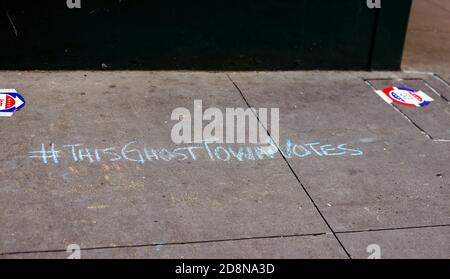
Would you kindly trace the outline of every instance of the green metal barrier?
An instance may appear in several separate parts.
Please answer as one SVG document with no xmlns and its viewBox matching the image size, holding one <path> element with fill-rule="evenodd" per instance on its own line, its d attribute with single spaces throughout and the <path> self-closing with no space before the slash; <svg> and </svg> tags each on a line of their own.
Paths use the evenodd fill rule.
<svg viewBox="0 0 450 279">
<path fill-rule="evenodd" d="M 144 1 L 134 0 L 111 1 L 103 0 L 81 0 L 81 8 L 69 9 L 65 0 L 42 1 L 2 0 L 0 23 L 0 69 L 87 69 L 190 70 L 398 70 L 400 65 L 411 0 L 382 1 L 381 9 L 369 9 L 365 0 L 199 0 L 193 1 L 171 0 Z"/>
</svg>

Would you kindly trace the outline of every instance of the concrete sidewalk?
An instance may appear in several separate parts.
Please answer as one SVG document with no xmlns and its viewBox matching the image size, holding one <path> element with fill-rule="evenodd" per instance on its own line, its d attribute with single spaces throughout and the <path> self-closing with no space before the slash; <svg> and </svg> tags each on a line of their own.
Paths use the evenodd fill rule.
<svg viewBox="0 0 450 279">
<path fill-rule="evenodd" d="M 321 258 L 367 258 L 369 244 L 380 246 L 382 258 L 448 258 L 450 254 L 450 106 L 450 75 L 440 76 L 424 73 L 380 72 L 275 72 L 217 73 L 195 72 L 0 72 L 0 87 L 16 89 L 26 97 L 27 105 L 12 117 L 0 119 L 2 139 L 0 145 L 0 258 L 66 258 L 68 244 L 80 245 L 82 258 Z M 280 133 L 283 156 L 279 153 L 241 157 L 230 152 L 251 146 L 192 145 L 193 155 L 184 149 L 183 156 L 174 151 L 188 146 L 176 146 L 169 137 L 175 121 L 169 119 L 174 108 L 185 107 L 192 111 L 194 99 L 202 99 L 203 107 L 234 108 L 239 107 L 280 108 Z M 390 86 L 405 86 L 423 90 L 436 100 L 424 108 L 392 107 L 373 92 Z"/>
<path fill-rule="evenodd" d="M 404 52 L 402 70 L 416 70 L 446 73 L 450 75 L 450 1 L 434 0 L 414 0 L 412 8 Z"/>
</svg>

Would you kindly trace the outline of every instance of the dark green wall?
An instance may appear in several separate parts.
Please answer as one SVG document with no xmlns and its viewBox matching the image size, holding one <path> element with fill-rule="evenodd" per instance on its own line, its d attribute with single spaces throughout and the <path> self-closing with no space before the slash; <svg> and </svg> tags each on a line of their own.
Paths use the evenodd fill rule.
<svg viewBox="0 0 450 279">
<path fill-rule="evenodd" d="M 382 0 L 382 9 L 367 9 L 366 0 L 197 0 L 193 1 L 171 0 L 146 1 L 132 0 L 113 1 L 99 0 L 82 0 L 82 9 L 67 9 L 66 0 L 40 1 L 2 0 L 2 8 L 0 20 L 0 69 L 101 69 L 102 64 L 108 65 L 108 69 L 168 69 L 232 70 L 341 69 L 365 70 L 372 69 L 399 69 L 411 0 Z M 7 14 L 12 20 L 17 31 L 16 35 Z"/>
</svg>

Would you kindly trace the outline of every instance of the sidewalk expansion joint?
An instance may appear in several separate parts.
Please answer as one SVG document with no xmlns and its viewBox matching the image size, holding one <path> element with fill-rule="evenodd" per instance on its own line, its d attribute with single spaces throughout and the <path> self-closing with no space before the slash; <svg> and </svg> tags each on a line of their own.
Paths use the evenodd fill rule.
<svg viewBox="0 0 450 279">
<path fill-rule="evenodd" d="M 287 159 L 284 155 L 277 143 L 275 143 L 279 153 L 296 179 L 298 183 L 305 193 L 325 223 L 332 233 L 334 237 L 337 241 L 346 254 L 348 258 L 352 258 L 350 254 L 345 247 L 323 214 L 315 201 L 307 190 L 305 186 L 301 181 L 299 177 L 296 173 Z M 248 109 L 252 107 L 246 98 L 244 94 L 237 84 L 230 76 L 228 73 L 226 75 L 230 81 L 231 81 L 235 88 L 239 93 L 248 107 Z M 269 137 L 274 141 L 269 131 L 260 120 L 257 114 L 253 111 L 257 119 L 259 124 L 265 129 Z"/>
<path fill-rule="evenodd" d="M 95 247 L 81 248 L 82 251 L 103 250 L 114 249 L 135 248 L 154 247 L 165 246 L 188 245 L 198 244 L 213 243 L 229 242 L 242 241 L 254 240 L 275 239 L 289 238 L 304 237 L 308 237 L 323 236 L 327 234 L 325 231 L 320 233 L 291 234 L 285 235 L 274 235 L 270 236 L 250 237 L 219 239 L 208 240 L 190 241 L 171 242 L 151 243 L 145 244 L 127 245 L 101 246 Z M 47 250 L 24 251 L 8 252 L 0 252 L 0 256 L 31 254 L 46 253 L 53 253 L 66 252 L 66 249 L 51 249 Z"/>
<path fill-rule="evenodd" d="M 418 124 L 408 116 L 398 107 L 392 104 L 389 104 L 392 108 L 402 115 L 406 120 L 414 126 L 424 135 L 430 140 L 434 142 L 450 142 L 450 139 L 437 139 L 435 138 L 427 132 Z M 418 78 L 403 78 L 399 80 L 410 80 L 421 81 L 437 95 L 440 97 L 449 104 L 450 104 L 449 100 L 444 96 L 438 93 L 438 91 L 433 88 L 428 82 L 422 79 Z M 367 78 L 362 78 L 362 79 L 374 92 L 377 91 L 377 90 L 374 85 L 369 81 L 373 80 L 389 80 L 389 78 L 373 78 L 365 79 Z"/>
<path fill-rule="evenodd" d="M 432 73 L 433 77 L 445 85 L 450 88 L 450 83 L 445 79 L 436 73 Z"/>
<path fill-rule="evenodd" d="M 391 231 L 400 230 L 419 229 L 433 228 L 446 227 L 450 227 L 450 224 L 443 224 L 439 225 L 433 225 L 413 226 L 400 227 L 386 228 L 373 229 L 357 230 L 341 231 L 335 232 L 338 234 L 346 234 L 355 233 L 372 232 Z"/>
</svg>

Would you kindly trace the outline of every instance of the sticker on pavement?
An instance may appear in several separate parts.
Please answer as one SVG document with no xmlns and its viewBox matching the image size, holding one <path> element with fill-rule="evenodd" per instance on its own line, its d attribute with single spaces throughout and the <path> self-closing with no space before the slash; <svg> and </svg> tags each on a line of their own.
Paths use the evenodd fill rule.
<svg viewBox="0 0 450 279">
<path fill-rule="evenodd" d="M 430 104 L 433 100 L 432 98 L 422 91 L 413 90 L 413 89 L 398 87 L 390 87 L 383 90 L 377 90 L 376 93 L 384 100 L 391 105 L 393 103 L 405 106 L 414 107 L 424 107 Z"/>
<path fill-rule="evenodd" d="M 0 117 L 10 117 L 14 114 L 13 113 L 21 109 L 25 104 L 26 103 L 24 98 L 14 89 L 0 89 Z"/>
</svg>

